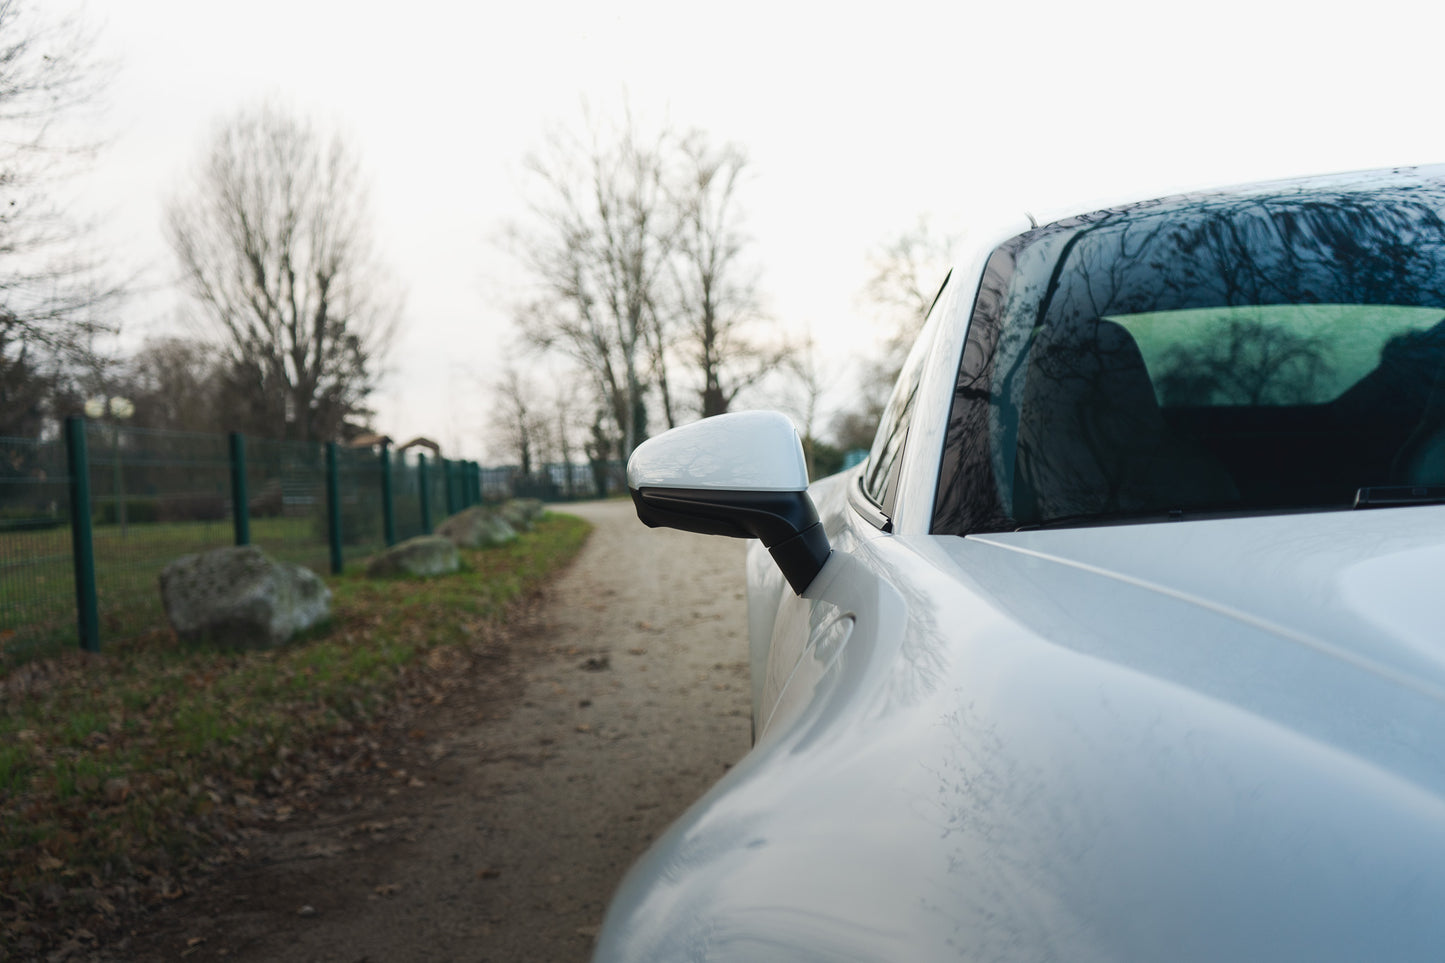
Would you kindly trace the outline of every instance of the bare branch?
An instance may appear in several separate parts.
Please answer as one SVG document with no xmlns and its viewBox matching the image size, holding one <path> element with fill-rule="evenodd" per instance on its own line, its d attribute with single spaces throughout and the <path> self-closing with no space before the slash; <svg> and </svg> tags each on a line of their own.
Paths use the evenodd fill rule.
<svg viewBox="0 0 1445 963">
<path fill-rule="evenodd" d="M 552 132 L 545 152 L 526 163 L 540 194 L 533 205 L 534 230 L 514 233 L 523 265 L 535 284 L 535 297 L 518 311 L 517 319 L 528 344 L 568 355 L 591 379 L 611 418 L 624 458 L 647 434 L 644 367 L 647 341 L 672 244 L 671 218 L 663 179 L 663 138 L 647 141 L 630 121 L 617 129 L 591 128 L 587 144 L 562 130 Z"/>
<path fill-rule="evenodd" d="M 271 105 L 238 114 L 218 128 L 193 186 L 168 206 L 168 235 L 188 288 L 212 323 L 227 358 L 232 399 L 227 407 L 236 426 L 274 436 L 312 440 L 339 437 L 346 419 L 362 416 L 400 309 L 372 252 L 365 189 L 356 155 L 343 138 L 321 134 L 309 124 Z"/>
<path fill-rule="evenodd" d="M 21 0 L 0 0 L 0 430 L 21 430 L 21 422 L 33 415 L 36 380 L 42 370 L 90 367 L 96 335 L 115 328 L 107 315 L 121 294 L 120 286 L 106 279 L 95 258 L 86 253 L 87 230 L 56 204 L 53 186 L 91 153 L 93 146 L 64 139 L 58 121 L 90 103 L 105 75 L 92 56 L 92 39 L 76 20 L 53 20 Z"/>
</svg>

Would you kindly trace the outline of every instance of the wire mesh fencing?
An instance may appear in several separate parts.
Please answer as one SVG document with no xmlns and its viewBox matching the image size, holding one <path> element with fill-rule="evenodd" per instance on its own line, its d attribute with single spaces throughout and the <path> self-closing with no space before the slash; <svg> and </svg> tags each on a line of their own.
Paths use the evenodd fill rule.
<svg viewBox="0 0 1445 963">
<path fill-rule="evenodd" d="M 383 503 L 382 462 L 371 450 L 344 449 L 337 452 L 337 492 L 339 497 L 340 535 L 343 557 L 347 561 L 360 560 L 385 547 L 384 527 L 385 507 Z"/>
<path fill-rule="evenodd" d="M 158 431 L 92 423 L 86 425 L 92 517 L 93 549 L 97 611 L 101 630 L 109 638 L 127 638 L 164 621 L 157 582 L 163 568 L 181 556 L 231 544 L 233 537 L 227 444 L 224 436 Z"/>
<path fill-rule="evenodd" d="M 0 438 L 0 666 L 63 646 L 98 648 L 102 637 L 109 643 L 165 627 L 158 583 L 161 570 L 183 555 L 232 544 L 255 544 L 272 556 L 320 571 L 340 571 L 394 542 L 433 530 L 447 515 L 483 500 L 512 494 L 485 488 L 481 466 L 416 452 L 392 453 L 385 447 L 348 449 L 330 445 L 150 430 L 76 418 L 67 423 L 63 438 L 41 440 Z"/>
<path fill-rule="evenodd" d="M 405 540 L 432 531 L 431 505 L 436 496 L 429 485 L 423 465 L 429 460 L 424 452 L 408 451 L 399 454 L 393 466 L 393 482 L 394 520 L 398 539 Z M 426 499 L 422 497 L 426 485 Z"/>
<path fill-rule="evenodd" d="M 249 542 L 260 547 L 274 557 L 323 572 L 329 563 L 325 481 L 325 446 L 321 444 L 247 438 L 245 444 L 246 487 L 249 525 Z"/>
<path fill-rule="evenodd" d="M 0 615 L 0 661 L 10 653 L 23 652 L 42 644 L 74 645 L 76 641 L 76 599 L 73 573 L 68 495 L 70 482 L 63 442 L 0 437 Z"/>
</svg>

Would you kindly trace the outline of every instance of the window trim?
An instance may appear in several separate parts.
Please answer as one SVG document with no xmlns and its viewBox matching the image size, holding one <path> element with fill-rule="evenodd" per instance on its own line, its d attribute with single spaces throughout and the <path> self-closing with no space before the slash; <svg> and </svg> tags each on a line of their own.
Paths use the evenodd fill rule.
<svg viewBox="0 0 1445 963">
<path fill-rule="evenodd" d="M 852 508 L 867 522 L 874 527 L 885 533 L 892 533 L 892 521 L 871 498 L 864 487 L 863 482 L 866 471 L 860 473 L 849 487 L 849 501 Z"/>
</svg>

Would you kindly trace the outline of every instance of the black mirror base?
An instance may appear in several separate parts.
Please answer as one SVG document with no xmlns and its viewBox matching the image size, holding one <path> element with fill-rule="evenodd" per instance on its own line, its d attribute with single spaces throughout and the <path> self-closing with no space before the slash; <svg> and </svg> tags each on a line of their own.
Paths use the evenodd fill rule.
<svg viewBox="0 0 1445 963">
<path fill-rule="evenodd" d="M 801 597 L 826 562 L 831 552 L 829 542 L 820 522 L 790 538 L 771 546 L 769 551 L 795 593 Z"/>
</svg>

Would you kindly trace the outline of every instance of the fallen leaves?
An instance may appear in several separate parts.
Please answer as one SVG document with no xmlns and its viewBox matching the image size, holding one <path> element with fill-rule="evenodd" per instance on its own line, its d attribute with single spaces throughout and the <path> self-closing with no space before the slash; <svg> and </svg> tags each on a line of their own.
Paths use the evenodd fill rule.
<svg viewBox="0 0 1445 963">
<path fill-rule="evenodd" d="M 286 822 L 314 808 L 319 795 L 341 776 L 378 768 L 382 732 L 426 741 L 428 734 L 405 720 L 481 674 L 511 638 L 496 623 L 508 601 L 529 592 L 581 547 L 587 525 L 564 518 L 501 550 L 477 554 L 470 573 L 421 583 L 377 583 L 349 577 L 336 580 L 332 628 L 296 646 L 268 652 L 220 653 L 185 650 L 167 633 L 153 633 L 97 655 L 75 652 L 11 667 L 0 679 L 0 867 L 0 959 L 42 958 L 74 942 L 77 925 L 104 938 L 140 909 L 186 896 L 190 877 L 247 858 L 241 843 L 253 827 Z M 397 771 L 395 785 L 417 790 L 427 784 L 419 775 Z M 435 761 L 449 750 L 439 742 L 426 752 Z"/>
</svg>

